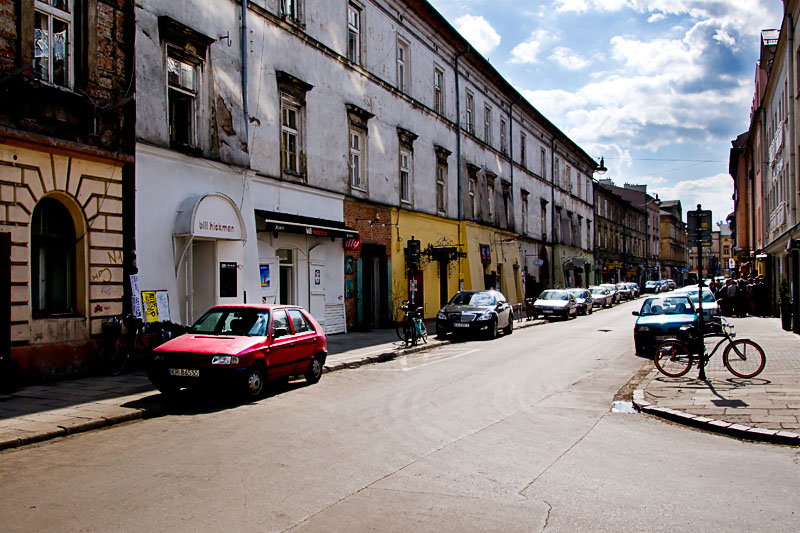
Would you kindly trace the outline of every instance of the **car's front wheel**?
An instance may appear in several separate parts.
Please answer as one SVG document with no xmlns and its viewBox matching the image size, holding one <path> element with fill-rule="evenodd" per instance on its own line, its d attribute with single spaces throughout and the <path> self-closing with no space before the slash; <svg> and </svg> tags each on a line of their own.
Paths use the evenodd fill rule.
<svg viewBox="0 0 800 533">
<path fill-rule="evenodd" d="M 252 400 L 259 399 L 264 394 L 266 382 L 266 371 L 264 367 L 259 365 L 251 367 L 247 372 L 244 384 L 243 392 L 246 398 Z"/>
<path fill-rule="evenodd" d="M 498 335 L 498 328 L 497 319 L 495 318 L 490 321 L 488 332 L 488 338 L 491 339 L 496 339 Z"/>
</svg>

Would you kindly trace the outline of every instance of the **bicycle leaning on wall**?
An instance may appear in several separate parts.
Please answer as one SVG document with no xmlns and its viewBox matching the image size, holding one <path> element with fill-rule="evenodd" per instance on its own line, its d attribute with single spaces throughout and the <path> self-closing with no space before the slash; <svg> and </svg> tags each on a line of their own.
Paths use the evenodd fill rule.
<svg viewBox="0 0 800 533">
<path fill-rule="evenodd" d="M 406 346 L 416 346 L 420 340 L 425 343 L 427 343 L 428 334 L 422 318 L 423 307 L 412 308 L 408 301 L 404 301 L 399 309 L 405 314 L 396 329 L 397 334 L 400 340 L 404 342 Z"/>
</svg>

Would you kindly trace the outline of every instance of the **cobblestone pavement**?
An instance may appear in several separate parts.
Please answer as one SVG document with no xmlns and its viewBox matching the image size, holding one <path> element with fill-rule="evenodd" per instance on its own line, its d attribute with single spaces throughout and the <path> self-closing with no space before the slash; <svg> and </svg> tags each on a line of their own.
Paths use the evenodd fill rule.
<svg viewBox="0 0 800 533">
<path fill-rule="evenodd" d="M 729 319 L 734 325 L 738 338 L 749 338 L 757 342 L 766 352 L 766 365 L 764 370 L 757 378 L 747 379 L 736 378 L 723 367 L 721 354 L 724 344 L 717 350 L 706 368 L 707 381 L 697 380 L 697 370 L 693 367 L 689 374 L 681 378 L 669 378 L 662 375 L 654 368 L 642 382 L 634 396 L 634 402 L 645 410 L 680 422 L 750 438 L 756 438 L 800 445 L 800 356 L 800 336 L 781 329 L 779 318 L 746 317 Z M 708 343 L 709 351 L 714 344 Z"/>
</svg>

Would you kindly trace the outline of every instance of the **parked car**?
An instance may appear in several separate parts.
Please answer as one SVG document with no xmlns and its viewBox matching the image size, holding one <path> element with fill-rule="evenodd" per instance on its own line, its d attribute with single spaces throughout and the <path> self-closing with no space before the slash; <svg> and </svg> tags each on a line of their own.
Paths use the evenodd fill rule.
<svg viewBox="0 0 800 533">
<path fill-rule="evenodd" d="M 461 291 L 455 294 L 448 303 L 437 313 L 436 326 L 437 336 L 443 337 L 451 333 L 485 333 L 490 338 L 496 338 L 500 328 L 505 334 L 510 335 L 513 331 L 513 309 L 501 292 L 493 290 L 485 291 Z"/>
<path fill-rule="evenodd" d="M 698 319 L 694 305 L 688 296 L 680 294 L 676 295 L 649 297 L 643 303 L 640 311 L 632 311 L 633 315 L 638 317 L 634 329 L 634 339 L 636 354 L 644 356 L 652 356 L 656 346 L 665 340 L 672 338 L 677 338 L 681 326 L 688 324 L 695 324 Z"/>
<path fill-rule="evenodd" d="M 659 292 L 666 292 L 670 290 L 672 290 L 671 284 L 666 280 L 660 280 L 659 283 Z"/>
<path fill-rule="evenodd" d="M 677 285 L 675 281 L 671 279 L 667 279 L 666 281 L 667 287 L 668 285 L 668 290 L 673 290 L 677 288 Z"/>
<path fill-rule="evenodd" d="M 542 316 L 549 319 L 559 317 L 567 319 L 571 316 L 577 317 L 578 311 L 578 305 L 576 299 L 568 290 L 562 289 L 550 289 L 542 292 L 534 303 L 535 316 Z"/>
<path fill-rule="evenodd" d="M 594 307 L 603 307 L 601 308 L 611 307 L 613 304 L 613 297 L 610 291 L 606 287 L 596 286 L 591 286 L 589 289 L 591 293 Z"/>
<path fill-rule="evenodd" d="M 578 308 L 578 314 L 585 315 L 593 313 L 593 303 L 592 294 L 588 289 L 580 288 L 572 288 L 567 290 L 575 298 Z"/>
<path fill-rule="evenodd" d="M 657 281 L 646 281 L 642 289 L 642 293 L 650 293 L 655 294 L 660 292 L 660 283 Z"/>
<path fill-rule="evenodd" d="M 263 396 L 267 381 L 302 374 L 308 382 L 315 383 L 320 380 L 327 355 L 327 339 L 322 327 L 306 310 L 299 306 L 243 304 L 213 307 L 197 320 L 186 333 L 155 348 L 148 364 L 147 373 L 154 386 L 163 393 L 173 393 L 184 387 L 231 385 L 251 400 Z"/>
<path fill-rule="evenodd" d="M 637 283 L 633 282 L 629 282 L 628 285 L 633 299 L 634 298 L 638 298 L 640 295 L 640 289 Z"/>
<path fill-rule="evenodd" d="M 600 286 L 605 288 L 608 289 L 611 294 L 612 298 L 612 303 L 616 304 L 620 301 L 620 297 L 617 291 L 616 286 L 616 285 L 612 283 L 607 283 L 609 284 L 601 284 Z"/>
<path fill-rule="evenodd" d="M 620 282 L 616 284 L 616 289 L 618 294 L 619 300 L 628 300 L 632 299 L 631 289 L 627 282 Z"/>
<path fill-rule="evenodd" d="M 718 303 L 712 291 L 708 288 L 704 287 L 703 292 L 703 304 L 702 302 L 704 320 L 708 320 L 712 317 L 717 316 L 720 314 Z M 697 286 L 687 286 L 675 290 L 673 294 L 685 294 L 691 299 L 695 307 L 699 307 L 699 290 Z"/>
</svg>

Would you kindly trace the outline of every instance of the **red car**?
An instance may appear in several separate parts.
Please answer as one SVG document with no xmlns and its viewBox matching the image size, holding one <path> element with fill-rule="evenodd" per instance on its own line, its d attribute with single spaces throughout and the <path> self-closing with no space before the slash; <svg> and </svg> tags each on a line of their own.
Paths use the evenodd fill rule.
<svg viewBox="0 0 800 533">
<path fill-rule="evenodd" d="M 177 392 L 180 388 L 214 384 L 231 384 L 251 400 L 263 396 L 267 381 L 302 374 L 308 382 L 315 383 L 320 380 L 327 355 L 327 340 L 321 325 L 302 307 L 288 305 L 225 305 L 211 308 L 184 334 L 157 347 L 148 366 L 148 376 L 156 388 L 165 394 Z"/>
</svg>

